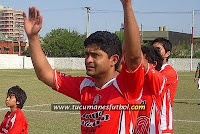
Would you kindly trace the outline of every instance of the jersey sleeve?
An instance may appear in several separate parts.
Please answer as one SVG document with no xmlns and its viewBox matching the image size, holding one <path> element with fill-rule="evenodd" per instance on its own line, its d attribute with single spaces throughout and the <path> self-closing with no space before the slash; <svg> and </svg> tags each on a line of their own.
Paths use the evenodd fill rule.
<svg viewBox="0 0 200 134">
<path fill-rule="evenodd" d="M 152 91 L 150 91 L 152 95 L 159 96 L 164 92 L 165 92 L 166 84 L 166 79 L 161 73 L 157 71 L 149 64 L 148 65 L 148 69 L 145 75 L 145 81 L 144 79 L 145 85 L 145 86 L 149 86 L 147 88 L 151 90 Z"/>
<path fill-rule="evenodd" d="M 130 101 L 135 100 L 139 100 L 141 98 L 142 94 L 142 89 L 144 81 L 144 69 L 143 64 L 138 65 L 138 66 L 135 70 L 129 71 L 127 71 L 125 63 L 124 62 L 122 66 L 122 70 L 121 72 L 117 77 L 117 82 L 122 95 L 128 100 Z"/>
<path fill-rule="evenodd" d="M 162 75 L 166 77 L 167 81 L 166 82 L 167 87 L 168 86 L 176 84 L 177 86 L 178 81 L 178 77 L 177 73 L 172 67 L 168 65 L 169 66 L 167 66 L 161 71 Z"/>
<path fill-rule="evenodd" d="M 9 110 L 4 117 L 4 118 L 0 126 L 0 133 L 3 133 L 2 128 L 4 128 L 6 126 L 6 122 L 8 118 L 8 117 L 10 114 Z"/>
<path fill-rule="evenodd" d="M 149 68 L 147 72 L 146 73 L 144 82 L 145 84 L 144 83 L 144 88 L 148 89 L 148 91 L 147 91 L 150 96 L 151 94 L 152 99 L 156 101 L 156 105 L 159 110 L 161 109 L 162 105 L 162 101 L 165 93 L 167 89 L 166 86 L 166 79 L 161 73 L 156 70 L 149 64 L 148 63 L 148 68 Z"/>
<path fill-rule="evenodd" d="M 53 90 L 55 90 L 74 99 L 80 102 L 81 101 L 81 97 L 80 86 L 81 83 L 85 77 L 73 77 L 69 75 L 59 72 L 55 70 L 53 71 L 53 75 L 54 77 L 53 78 L 56 89 Z"/>
</svg>

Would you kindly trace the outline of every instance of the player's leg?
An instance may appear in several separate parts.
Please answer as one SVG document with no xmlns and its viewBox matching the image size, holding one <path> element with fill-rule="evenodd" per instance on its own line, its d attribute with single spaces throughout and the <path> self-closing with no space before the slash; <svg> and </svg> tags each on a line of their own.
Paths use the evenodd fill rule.
<svg viewBox="0 0 200 134">
<path fill-rule="evenodd" d="M 198 90 L 199 92 L 199 98 L 200 96 L 200 90 Z M 197 104 L 200 105 L 200 103 Z"/>
<path fill-rule="evenodd" d="M 199 97 L 200 99 L 200 77 L 198 80 L 198 87 Z M 200 105 L 200 103 L 197 104 Z"/>
</svg>

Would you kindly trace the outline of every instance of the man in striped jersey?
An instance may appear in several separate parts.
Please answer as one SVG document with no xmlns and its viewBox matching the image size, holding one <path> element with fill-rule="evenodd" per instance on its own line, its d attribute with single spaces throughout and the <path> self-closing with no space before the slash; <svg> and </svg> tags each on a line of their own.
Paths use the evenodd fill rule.
<svg viewBox="0 0 200 134">
<path fill-rule="evenodd" d="M 147 134 L 161 134 L 160 123 L 160 113 L 162 104 L 163 94 L 165 93 L 166 89 L 165 81 L 166 81 L 165 77 L 163 77 L 163 75 L 158 71 L 161 69 L 162 63 L 162 57 L 159 52 L 155 47 L 148 45 L 150 46 L 144 46 L 142 47 L 142 51 L 144 56 L 143 60 L 144 64 L 145 74 L 143 89 L 143 92 L 141 100 L 141 104 L 145 105 L 146 110 L 143 110 L 139 111 L 137 119 L 137 124 L 135 130 L 135 134 L 140 134 L 138 133 Z"/>
<path fill-rule="evenodd" d="M 45 56 L 41 48 L 38 33 L 42 26 L 42 17 L 39 10 L 34 7 L 29 7 L 29 18 L 27 18 L 24 12 L 25 30 L 29 40 L 31 57 L 37 77 L 46 84 L 55 90 L 72 98 L 78 101 L 83 105 L 105 105 L 134 104 L 139 102 L 141 96 L 144 77 L 144 70 L 141 61 L 141 51 L 136 50 L 141 49 L 140 42 L 140 37 L 139 30 L 132 12 L 132 5 L 131 0 L 121 0 L 124 10 L 125 32 L 125 43 L 127 44 L 122 70 L 119 74 L 115 73 L 122 55 L 122 49 L 120 40 L 116 35 L 105 31 L 98 31 L 90 35 L 84 42 L 86 50 L 85 61 L 86 71 L 87 77 L 73 77 L 52 69 Z M 81 132 L 89 134 L 92 133 L 113 133 L 133 133 L 133 125 L 136 120 L 134 113 L 124 109 L 119 109 L 115 111 L 111 111 L 106 109 L 94 109 L 90 110 L 81 110 Z M 129 22 L 130 15 L 133 19 L 133 21 Z"/>
<path fill-rule="evenodd" d="M 167 62 L 170 56 L 172 48 L 172 45 L 170 41 L 164 38 L 156 38 L 152 43 L 152 45 L 160 50 L 160 54 L 162 55 L 163 59 L 163 64 L 160 72 L 165 76 L 167 80 L 166 82 L 167 90 L 164 95 L 162 110 L 161 121 L 161 128 L 163 133 L 173 133 L 173 117 L 172 110 L 173 102 L 175 95 L 178 83 L 178 77 L 177 73 L 173 67 L 171 65 L 167 64 Z"/>
</svg>

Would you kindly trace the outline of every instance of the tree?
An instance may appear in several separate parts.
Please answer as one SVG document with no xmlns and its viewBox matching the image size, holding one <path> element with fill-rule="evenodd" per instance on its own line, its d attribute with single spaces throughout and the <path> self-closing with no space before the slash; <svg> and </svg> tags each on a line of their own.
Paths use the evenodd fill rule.
<svg viewBox="0 0 200 134">
<path fill-rule="evenodd" d="M 119 37 L 119 38 L 122 43 L 124 42 L 124 30 L 120 30 L 120 31 L 114 33 Z"/>
<path fill-rule="evenodd" d="M 21 54 L 24 55 L 28 57 L 30 57 L 30 50 L 29 45 L 26 50 Z"/>
<path fill-rule="evenodd" d="M 189 58 L 190 56 L 190 52 L 191 50 L 189 45 L 184 43 L 182 44 L 178 44 L 180 45 L 175 46 L 172 48 L 171 57 L 174 58 Z"/>
<path fill-rule="evenodd" d="M 43 50 L 47 56 L 52 57 L 83 57 L 85 50 L 84 51 L 83 39 L 83 35 L 80 35 L 78 32 L 74 31 L 71 32 L 66 29 L 58 28 L 60 29 L 55 29 L 53 30 L 49 33 L 43 38 L 43 45 L 42 43 Z"/>
</svg>

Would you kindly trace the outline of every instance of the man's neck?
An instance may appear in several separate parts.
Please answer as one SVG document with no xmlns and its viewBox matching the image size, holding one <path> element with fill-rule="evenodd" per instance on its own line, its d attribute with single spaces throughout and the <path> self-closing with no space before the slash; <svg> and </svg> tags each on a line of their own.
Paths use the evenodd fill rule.
<svg viewBox="0 0 200 134">
<path fill-rule="evenodd" d="M 117 75 L 118 74 L 114 72 L 112 75 L 103 76 L 99 76 L 93 79 L 95 79 L 95 86 L 99 88 L 101 88 L 108 82 L 112 79 L 116 77 Z"/>
<path fill-rule="evenodd" d="M 164 59 L 163 62 L 162 66 L 163 65 L 167 63 L 167 59 Z"/>
</svg>

